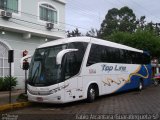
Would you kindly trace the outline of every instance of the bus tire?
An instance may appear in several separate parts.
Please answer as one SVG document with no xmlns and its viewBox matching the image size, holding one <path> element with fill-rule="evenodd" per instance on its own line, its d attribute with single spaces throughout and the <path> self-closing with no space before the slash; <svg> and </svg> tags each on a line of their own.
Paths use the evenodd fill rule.
<svg viewBox="0 0 160 120">
<path fill-rule="evenodd" d="M 87 102 L 91 103 L 92 102 L 95 100 L 96 96 L 96 92 L 97 92 L 94 86 L 92 85 L 90 85 L 87 92 Z"/>
<path fill-rule="evenodd" d="M 142 91 L 144 87 L 142 78 L 139 82 L 138 89 L 138 91 Z"/>
</svg>

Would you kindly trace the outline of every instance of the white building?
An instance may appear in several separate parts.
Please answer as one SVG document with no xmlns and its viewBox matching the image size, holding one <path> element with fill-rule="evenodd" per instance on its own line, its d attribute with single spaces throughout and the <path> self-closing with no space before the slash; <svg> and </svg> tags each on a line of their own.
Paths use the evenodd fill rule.
<svg viewBox="0 0 160 120">
<path fill-rule="evenodd" d="M 8 75 L 9 73 L 8 56 L 8 50 L 13 49 L 14 51 L 14 62 L 12 66 L 12 75 L 18 78 L 18 84 L 16 88 L 24 89 L 24 72 L 20 67 L 20 60 L 22 56 L 23 51 L 27 50 L 32 55 L 36 47 L 48 41 L 54 40 L 60 38 L 64 38 L 65 36 L 65 0 L 0 0 L 0 76 L 3 77 Z"/>
</svg>

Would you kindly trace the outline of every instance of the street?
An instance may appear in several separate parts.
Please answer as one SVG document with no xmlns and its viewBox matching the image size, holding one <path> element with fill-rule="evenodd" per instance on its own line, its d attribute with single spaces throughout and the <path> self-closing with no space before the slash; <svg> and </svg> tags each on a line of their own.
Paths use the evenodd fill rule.
<svg viewBox="0 0 160 120">
<path fill-rule="evenodd" d="M 146 88 L 142 91 L 140 92 L 135 90 L 127 92 L 125 92 L 117 94 L 108 95 L 100 97 L 94 102 L 92 103 L 88 103 L 85 101 L 80 101 L 72 103 L 64 104 L 65 105 L 47 104 L 40 104 L 35 103 L 31 106 L 26 108 L 20 109 L 14 111 L 10 111 L 3 113 L 2 114 L 2 120 L 6 117 L 14 118 L 20 120 L 32 120 L 37 119 L 35 120 L 50 119 L 52 120 L 55 119 L 98 119 L 97 116 L 92 116 L 92 118 L 88 117 L 91 115 L 101 115 L 101 119 L 103 119 L 102 117 L 106 118 L 104 119 L 110 119 L 103 116 L 102 115 L 107 115 L 105 114 L 110 115 L 114 114 L 118 115 L 122 114 L 127 115 L 127 114 L 140 115 L 149 115 L 147 116 L 152 118 L 150 119 L 160 119 L 159 114 L 160 116 L 160 86 L 154 87 L 156 86 L 151 85 L 151 86 Z M 116 119 L 120 119 L 120 117 L 116 116 Z"/>
</svg>

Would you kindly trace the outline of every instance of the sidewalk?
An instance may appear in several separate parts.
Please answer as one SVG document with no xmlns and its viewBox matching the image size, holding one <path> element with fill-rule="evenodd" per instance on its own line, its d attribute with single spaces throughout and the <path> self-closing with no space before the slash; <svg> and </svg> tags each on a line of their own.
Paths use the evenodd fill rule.
<svg viewBox="0 0 160 120">
<path fill-rule="evenodd" d="M 9 91 L 4 91 L 6 92 L 0 92 L 0 105 L 10 104 L 9 103 Z M 19 94 L 20 95 L 22 93 L 24 93 L 24 90 L 14 90 L 12 91 L 11 92 L 11 103 L 16 103 L 17 101 L 16 100 Z"/>
<path fill-rule="evenodd" d="M 0 113 L 5 111 L 8 110 L 14 110 L 14 109 L 26 107 L 31 105 L 31 103 L 27 101 L 22 102 L 18 101 L 17 100 L 18 96 L 22 93 L 24 93 L 24 90 L 14 90 L 12 91 L 11 92 L 11 104 L 9 104 L 9 91 L 1 92 L 0 93 Z"/>
</svg>

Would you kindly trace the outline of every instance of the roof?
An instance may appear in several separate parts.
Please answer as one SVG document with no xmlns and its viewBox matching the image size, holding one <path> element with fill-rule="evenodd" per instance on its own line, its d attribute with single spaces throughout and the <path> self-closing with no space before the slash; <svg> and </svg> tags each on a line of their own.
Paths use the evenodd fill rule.
<svg viewBox="0 0 160 120">
<path fill-rule="evenodd" d="M 107 46 L 112 47 L 123 49 L 127 49 L 127 50 L 139 52 L 143 52 L 143 51 L 135 48 L 124 45 L 117 43 L 105 40 L 94 38 L 92 38 L 92 43 L 94 43 Z"/>
<path fill-rule="evenodd" d="M 131 51 L 142 52 L 144 51 L 135 48 L 120 44 L 112 42 L 105 40 L 95 38 L 89 37 L 70 37 L 72 38 L 67 38 L 55 40 L 41 45 L 37 48 L 41 48 L 53 46 L 61 44 L 64 44 L 72 42 L 89 42 L 101 45 L 103 45 L 117 48 L 130 50 Z"/>
<path fill-rule="evenodd" d="M 88 37 L 72 37 L 70 38 L 60 39 L 49 42 L 46 43 L 39 46 L 38 48 L 41 48 L 53 46 L 61 44 L 64 44 L 72 42 L 90 42 L 90 39 L 92 38 Z"/>
</svg>

